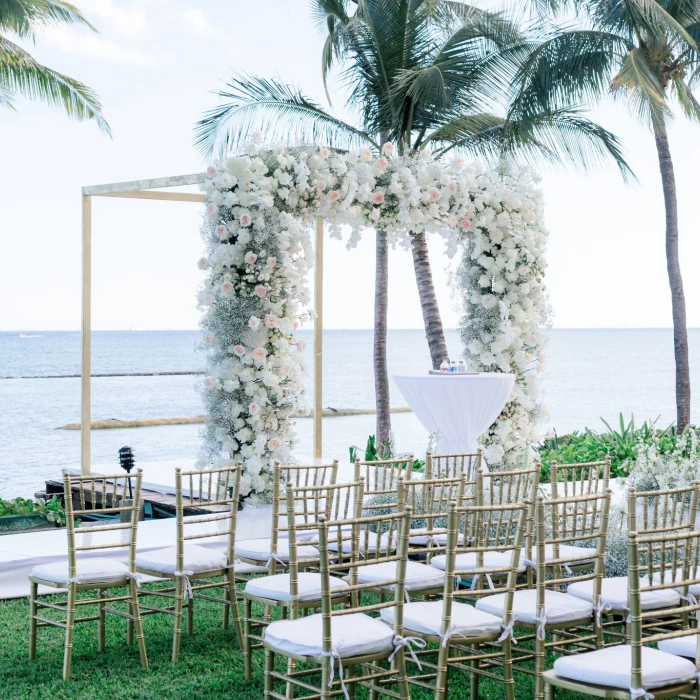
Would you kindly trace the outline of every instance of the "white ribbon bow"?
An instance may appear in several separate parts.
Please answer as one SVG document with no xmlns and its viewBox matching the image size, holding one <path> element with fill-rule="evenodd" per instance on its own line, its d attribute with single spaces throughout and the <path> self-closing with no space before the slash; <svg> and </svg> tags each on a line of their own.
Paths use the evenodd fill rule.
<svg viewBox="0 0 700 700">
<path fill-rule="evenodd" d="M 134 580 L 135 583 L 138 589 L 141 585 L 142 576 L 143 575 L 136 572 L 132 572 L 130 571 L 126 573 L 126 578 L 130 580 Z"/>
<path fill-rule="evenodd" d="M 599 603 L 592 609 L 594 609 L 596 625 L 600 628 L 602 625 L 602 613 L 611 611 L 611 605 L 604 602 L 602 598 L 599 598 Z"/>
<path fill-rule="evenodd" d="M 422 672 L 422 667 L 418 658 L 416 655 L 412 645 L 420 649 L 425 648 L 426 644 L 425 640 L 415 637 L 402 637 L 398 635 L 393 638 L 394 651 L 388 658 L 388 662 L 391 663 L 394 657 L 402 646 L 407 649 L 411 655 L 413 661 Z"/>
<path fill-rule="evenodd" d="M 494 585 L 490 574 L 485 574 L 486 579 L 490 590 L 494 590 Z M 483 574 L 477 574 L 473 577 L 470 588 L 473 590 L 478 580 Z"/>
<path fill-rule="evenodd" d="M 524 558 L 523 559 L 523 564 L 527 567 L 535 568 L 538 566 L 537 565 L 536 561 L 530 559 Z"/>
<path fill-rule="evenodd" d="M 507 625 L 501 625 L 502 629 L 502 633 L 497 640 L 497 643 L 501 643 L 509 637 L 511 638 L 513 644 L 518 644 L 517 638 L 515 639 L 513 630 L 517 617 L 513 615 L 510 621 Z"/>
<path fill-rule="evenodd" d="M 330 658 L 330 676 L 328 684 L 328 688 L 332 688 L 335 675 L 335 660 L 338 659 L 338 672 L 340 685 L 346 700 L 351 700 L 346 686 L 344 682 L 344 673 L 341 658 L 336 648 L 332 650 L 328 652 L 322 651 L 320 656 Z"/>
<path fill-rule="evenodd" d="M 193 599 L 193 591 L 190 579 L 189 577 L 194 575 L 195 572 L 187 570 L 188 571 L 174 571 L 173 574 L 176 577 L 181 577 L 183 580 L 186 595 L 191 599 Z"/>
<path fill-rule="evenodd" d="M 283 566 L 287 567 L 287 562 L 282 559 L 276 555 L 272 554 L 267 556 L 267 562 L 265 566 L 266 569 L 269 569 L 273 561 L 275 561 Z"/>
<path fill-rule="evenodd" d="M 680 599 L 686 601 L 689 605 L 693 605 L 694 606 L 698 604 L 697 598 L 695 597 L 693 593 L 689 592 L 687 596 L 683 596 L 685 595 L 679 593 L 679 595 Z"/>
<path fill-rule="evenodd" d="M 538 622 L 536 634 L 538 640 L 544 641 L 546 637 L 546 625 L 547 621 L 546 614 L 545 610 L 543 610 L 541 616 L 537 616 L 533 619 Z"/>
<path fill-rule="evenodd" d="M 441 639 L 441 646 L 446 647 L 451 637 L 460 637 L 466 639 L 470 639 L 470 636 L 457 632 L 456 631 L 456 626 L 452 624 L 444 635 L 442 634 L 438 635 Z"/>
<path fill-rule="evenodd" d="M 630 697 L 631 700 L 654 700 L 654 695 L 648 692 L 643 688 L 633 688 L 629 687 Z"/>
</svg>

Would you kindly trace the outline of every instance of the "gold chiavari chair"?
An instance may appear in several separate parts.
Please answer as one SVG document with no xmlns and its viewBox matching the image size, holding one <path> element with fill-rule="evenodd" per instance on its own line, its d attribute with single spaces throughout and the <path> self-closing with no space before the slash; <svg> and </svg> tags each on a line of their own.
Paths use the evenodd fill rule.
<svg viewBox="0 0 700 700">
<path fill-rule="evenodd" d="M 244 646 L 238 603 L 234 554 L 236 527 L 242 466 L 240 462 L 236 466 L 192 471 L 175 470 L 176 494 L 176 545 L 141 553 L 136 556 L 136 569 L 140 574 L 173 581 L 175 585 L 171 588 L 140 588 L 139 597 L 159 597 L 174 601 L 172 605 L 160 606 L 141 604 L 143 614 L 168 614 L 174 617 L 172 660 L 177 661 L 179 657 L 183 609 L 187 611 L 187 635 L 193 634 L 194 599 L 200 599 L 224 605 L 223 627 L 227 630 L 232 613 L 239 647 Z M 221 511 L 210 515 L 184 518 L 185 507 L 201 507 Z M 211 589 L 222 589 L 223 595 L 218 597 L 207 594 Z M 211 546 L 194 543 L 213 539 Z M 188 486 L 186 495 L 183 481 Z"/>
<path fill-rule="evenodd" d="M 277 570 L 287 568 L 289 561 L 289 544 L 286 536 L 289 530 L 289 524 L 286 520 L 286 489 L 294 488 L 331 485 L 336 483 L 338 464 L 336 459 L 330 464 L 304 466 L 296 465 L 282 465 L 277 460 L 274 465 L 272 505 L 272 522 L 270 536 L 236 542 L 236 557 L 248 564 L 265 567 L 268 573 L 275 574 Z M 298 559 L 316 560 L 319 554 L 312 546 L 298 547 L 297 553 Z"/>
<path fill-rule="evenodd" d="M 631 700 L 646 700 L 676 697 L 700 697 L 698 665 L 683 656 L 699 657 L 700 637 L 695 629 L 686 624 L 679 629 L 674 629 L 674 618 L 700 614 L 700 605 L 689 594 L 690 587 L 700 583 L 700 579 L 691 570 L 691 563 L 696 564 L 700 538 L 700 532 L 693 530 L 659 536 L 655 534 L 642 536 L 633 530 L 628 532 L 629 584 L 629 604 L 631 623 L 631 644 L 610 646 L 574 656 L 564 656 L 554 661 L 554 667 L 543 674 L 545 699 L 553 700 L 557 687 L 597 697 Z M 669 609 L 643 611 L 641 596 L 643 591 L 662 591 L 679 589 L 687 605 L 679 604 Z M 661 574 L 659 581 L 648 585 L 644 580 L 648 574 L 648 567 L 639 564 L 642 556 L 669 562 L 674 575 L 678 570 L 678 556 L 682 557 L 681 574 L 673 581 Z M 660 629 L 654 634 L 644 636 L 644 630 L 650 623 Z M 658 644 L 658 649 L 650 648 L 647 644 Z M 666 619 L 670 624 L 670 628 L 663 624 Z M 675 655 L 682 649 L 686 654 Z M 647 570 L 645 577 L 639 576 Z"/>
<path fill-rule="evenodd" d="M 604 493 L 609 487 L 611 464 L 609 455 L 605 460 L 592 462 L 563 464 L 552 461 L 550 467 L 551 498 L 564 497 L 597 493 Z"/>
<path fill-rule="evenodd" d="M 478 448 L 477 452 L 471 453 L 435 454 L 431 452 L 427 452 L 426 457 L 426 478 L 453 477 L 465 473 L 467 482 L 475 482 L 477 473 L 482 467 L 482 450 Z"/>
<path fill-rule="evenodd" d="M 305 558 L 300 562 L 297 555 L 300 541 L 306 551 L 308 541 L 318 542 L 318 520 L 322 515 L 329 521 L 336 523 L 336 527 L 329 537 L 338 539 L 351 538 L 352 522 L 362 514 L 363 481 L 322 486 L 304 486 L 286 489 L 289 554 L 288 572 L 254 578 L 247 582 L 243 595 L 244 607 L 244 664 L 246 681 L 252 680 L 252 656 L 254 649 L 262 647 L 262 631 L 270 622 L 270 610 L 279 606 L 282 619 L 298 617 L 301 613 L 321 607 L 321 575 L 318 571 L 320 565 L 317 550 L 315 559 Z M 350 603 L 349 598 L 344 591 L 348 584 L 341 578 L 331 577 L 331 584 L 334 589 L 334 604 Z M 255 603 L 265 606 L 265 615 L 261 618 L 253 617 L 253 607 Z"/>
<path fill-rule="evenodd" d="M 355 460 L 354 480 L 364 479 L 365 487 L 365 499 L 376 502 L 370 505 L 366 504 L 366 508 L 376 509 L 381 508 L 390 509 L 396 507 L 396 500 L 390 502 L 391 495 L 396 494 L 399 476 L 403 475 L 406 480 L 412 479 L 413 455 L 406 456 L 408 457 L 373 461 L 365 461 Z M 379 503 L 384 499 L 388 500 L 386 504 Z"/>
<path fill-rule="evenodd" d="M 410 663 L 409 683 L 434 690 L 436 700 L 443 700 L 447 697 L 448 671 L 466 672 L 471 675 L 471 698 L 478 698 L 480 675 L 501 680 L 505 683 L 504 696 L 510 700 L 515 698 L 510 648 L 513 628 L 512 599 L 516 587 L 529 503 L 519 503 L 479 506 L 471 505 L 459 506 L 453 501 L 449 506 L 447 552 L 444 558 L 445 580 L 442 600 L 408 602 L 404 607 L 404 633 L 440 646 L 418 652 L 421 667 Z M 500 616 L 482 612 L 471 604 L 484 596 L 503 593 L 506 599 Z M 392 610 L 384 610 L 381 617 L 388 623 L 393 622 Z M 468 532 L 475 539 L 468 548 L 463 543 Z M 469 587 L 455 586 L 455 579 L 472 582 Z M 494 673 L 493 668 L 501 668 L 501 675 Z"/>
<path fill-rule="evenodd" d="M 517 470 L 488 472 L 483 469 L 478 470 L 476 476 L 476 505 L 505 505 L 511 503 L 522 503 L 526 501 L 532 504 L 532 517 L 534 521 L 534 504 L 536 499 L 539 483 L 539 477 L 541 468 L 538 463 L 531 467 Z"/>
<path fill-rule="evenodd" d="M 30 659 L 35 660 L 37 629 L 53 626 L 65 629 L 63 677 L 66 682 L 70 677 L 75 624 L 98 620 L 98 643 L 100 653 L 105 650 L 106 613 L 127 618 L 130 644 L 135 629 L 142 667 L 149 668 L 142 626 L 135 571 L 137 527 L 139 519 L 142 472 L 139 468 L 134 476 L 126 475 L 73 476 L 66 471 L 63 476 L 68 555 L 66 560 L 34 567 L 30 575 L 30 626 L 29 649 Z M 59 589 L 68 589 L 66 602 L 57 603 L 41 600 L 38 595 L 38 585 Z M 76 517 L 117 517 L 116 522 L 92 527 L 76 528 Z M 127 564 L 105 555 L 119 548 L 128 548 Z M 45 617 L 38 613 L 48 609 L 59 610 L 65 614 L 65 620 L 57 620 Z M 80 606 L 97 605 L 97 614 L 78 617 L 77 612 Z M 106 588 L 127 587 L 128 593 L 121 595 L 108 594 Z M 78 598 L 78 592 L 97 590 L 97 598 Z M 128 613 L 107 606 L 120 601 L 126 602 Z M 90 552 L 90 556 L 77 556 L 83 552 Z M 80 505 L 76 509 L 74 501 Z"/>
<path fill-rule="evenodd" d="M 534 658 L 535 664 L 536 698 L 541 698 L 543 691 L 544 654 L 552 651 L 571 654 L 594 645 L 598 647 L 603 646 L 603 634 L 600 622 L 600 587 L 604 571 L 605 539 L 611 494 L 609 489 L 606 494 L 594 494 L 551 500 L 538 496 L 536 509 L 537 579 L 536 589 L 517 589 L 513 596 L 512 611 L 517 620 L 518 627 L 534 630 L 535 647 Z M 567 542 L 586 542 L 594 545 L 591 561 L 591 570 L 569 573 L 569 566 L 580 561 L 579 554 L 569 558 L 562 550 L 546 563 L 545 556 L 547 544 L 556 548 Z M 477 609 L 501 616 L 506 600 L 505 594 L 487 596 L 476 602 Z M 593 601 L 588 602 L 569 595 L 563 591 L 571 583 L 593 580 Z M 532 651 L 519 648 L 513 651 L 513 662 L 517 670 L 533 673 L 522 664 L 533 659 Z M 517 640 L 531 640 L 534 635 L 525 635 Z M 552 523 L 552 531 L 547 533 L 546 521 Z M 552 633 L 552 640 L 547 642 L 546 633 Z M 544 517 L 548 509 L 550 518 Z"/>
<path fill-rule="evenodd" d="M 662 540 L 665 535 L 694 531 L 700 492 L 700 483 L 696 482 L 688 487 L 655 491 L 639 492 L 633 487 L 628 490 L 628 532 L 638 532 L 642 537 L 654 536 Z M 620 622 L 626 621 L 629 613 L 628 598 L 628 576 L 616 577 L 604 577 L 601 582 L 600 603 L 607 617 L 613 618 L 606 626 L 606 634 L 620 641 L 628 640 L 631 630 L 628 622 L 624 636 L 613 630 Z M 671 588 L 665 589 L 648 590 L 647 585 L 659 572 L 664 563 L 650 558 L 648 562 L 647 577 L 642 579 L 640 599 L 642 612 L 678 606 L 678 593 Z M 567 590 L 568 594 L 590 602 L 593 600 L 593 588 L 590 581 L 571 583 Z M 691 594 L 700 595 L 700 585 L 691 588 Z"/>
<path fill-rule="evenodd" d="M 383 695 L 408 700 L 410 696 L 407 682 L 404 648 L 414 643 L 421 645 L 422 641 L 404 637 L 403 623 L 404 585 L 411 513 L 407 511 L 357 518 L 352 523 L 352 552 L 350 561 L 336 562 L 336 553 L 329 551 L 329 530 L 338 525 L 322 516 L 319 520 L 319 546 L 322 587 L 322 613 L 314 615 L 271 623 L 265 630 L 265 684 L 264 697 L 282 700 L 293 696 L 293 689 L 299 688 L 316 698 L 328 699 L 341 693 L 351 698 L 357 685 L 369 688 L 371 699 Z M 398 534 L 397 548 L 393 554 L 386 553 L 381 560 L 395 566 L 395 575 L 381 582 L 380 586 L 394 589 L 393 600 L 360 605 L 360 595 L 375 585 L 357 583 L 359 570 L 370 564 L 360 554 L 359 544 L 362 532 L 372 530 L 378 540 L 385 538 L 390 541 Z M 352 608 L 334 606 L 334 589 L 331 585 L 331 574 L 349 571 L 347 591 L 357 602 Z M 281 673 L 275 670 L 275 658 L 279 655 L 293 661 L 311 664 L 312 668 Z M 389 608 L 394 609 L 394 622 L 392 626 L 370 615 Z M 286 682 L 287 695 L 274 691 L 275 683 Z M 398 686 L 397 691 L 390 690 L 390 685 Z"/>
</svg>

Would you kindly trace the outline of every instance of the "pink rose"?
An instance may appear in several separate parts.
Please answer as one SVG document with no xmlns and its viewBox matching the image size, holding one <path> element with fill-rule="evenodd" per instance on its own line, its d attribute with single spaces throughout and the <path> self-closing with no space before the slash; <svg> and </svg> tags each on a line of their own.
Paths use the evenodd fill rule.
<svg viewBox="0 0 700 700">
<path fill-rule="evenodd" d="M 290 363 L 285 363 L 281 365 L 280 370 L 284 375 L 288 375 L 292 372 L 292 367 Z"/>
<path fill-rule="evenodd" d="M 260 405 L 255 402 L 251 402 L 248 407 L 249 413 L 251 415 L 255 415 L 259 413 L 260 411 Z"/>
<path fill-rule="evenodd" d="M 457 184 L 452 181 L 448 183 L 447 187 L 447 191 L 448 191 L 450 195 L 455 195 L 457 192 Z"/>
<path fill-rule="evenodd" d="M 254 359 L 261 362 L 265 360 L 267 353 L 266 349 L 262 347 L 257 347 L 252 352 Z"/>
<path fill-rule="evenodd" d="M 279 451 L 282 447 L 282 443 L 280 439 L 273 437 L 268 442 L 268 446 L 271 452 L 275 452 Z"/>
<path fill-rule="evenodd" d="M 200 270 L 205 270 L 208 268 L 209 264 L 207 259 L 203 257 L 198 260 L 197 265 Z"/>
<path fill-rule="evenodd" d="M 258 296 L 262 298 L 263 297 L 267 294 L 267 288 L 263 285 L 257 285 L 254 289 L 254 293 Z"/>
<path fill-rule="evenodd" d="M 226 281 L 222 283 L 221 287 L 221 291 L 225 294 L 229 294 L 233 293 L 234 287 L 233 283 L 230 281 Z"/>
<path fill-rule="evenodd" d="M 245 227 L 249 226 L 251 224 L 252 220 L 252 216 L 249 212 L 245 211 L 240 214 L 239 220 L 241 225 Z"/>
<path fill-rule="evenodd" d="M 265 324 L 268 329 L 271 329 L 276 327 L 277 323 L 277 317 L 273 314 L 269 314 L 265 316 Z"/>
<path fill-rule="evenodd" d="M 208 345 L 213 345 L 215 341 L 215 338 L 213 334 L 209 333 L 206 333 L 204 337 L 204 342 Z"/>
<path fill-rule="evenodd" d="M 430 187 L 427 192 L 428 197 L 428 201 L 435 202 L 439 200 L 441 196 L 441 192 L 435 187 Z"/>
<path fill-rule="evenodd" d="M 271 256 L 267 258 L 266 265 L 268 268 L 274 268 L 277 264 L 277 258 L 273 256 Z"/>
<path fill-rule="evenodd" d="M 256 254 L 252 252 L 247 252 L 244 258 L 245 263 L 249 265 L 253 265 L 256 261 L 258 258 L 257 254 Z"/>
<path fill-rule="evenodd" d="M 215 385 L 214 379 L 212 377 L 208 376 L 204 378 L 204 385 L 206 389 L 213 389 Z"/>
<path fill-rule="evenodd" d="M 322 147 L 319 152 L 321 157 L 324 159 L 328 158 L 328 157 L 330 153 L 329 149 L 325 147 Z"/>
<path fill-rule="evenodd" d="M 206 213 L 210 218 L 214 218 L 218 213 L 218 207 L 213 203 L 209 203 L 206 208 Z"/>
<path fill-rule="evenodd" d="M 372 151 L 370 149 L 366 148 L 361 151 L 361 155 L 362 159 L 366 162 L 368 162 L 372 161 L 373 157 Z"/>
<path fill-rule="evenodd" d="M 334 202 L 339 200 L 340 196 L 340 192 L 337 190 L 333 190 L 328 193 L 328 197 L 329 201 Z"/>
<path fill-rule="evenodd" d="M 386 158 L 382 156 L 377 160 L 377 164 L 381 169 L 385 169 L 388 165 L 389 164 L 387 159 Z"/>
<path fill-rule="evenodd" d="M 374 204 L 381 204 L 384 202 L 385 198 L 385 193 L 380 190 L 373 193 L 371 199 Z"/>
<path fill-rule="evenodd" d="M 383 145 L 382 149 L 384 153 L 388 154 L 392 154 L 394 150 L 394 145 L 388 142 Z"/>
<path fill-rule="evenodd" d="M 233 348 L 233 353 L 238 357 L 242 357 L 245 355 L 246 351 L 245 347 L 241 345 L 235 345 Z"/>
<path fill-rule="evenodd" d="M 218 173 L 217 169 L 215 165 L 209 165 L 207 168 L 207 175 L 211 178 L 215 178 Z"/>
<path fill-rule="evenodd" d="M 293 328 L 294 330 L 298 330 L 299 329 L 301 324 L 299 320 L 298 319 L 294 319 L 293 324 Z"/>
<path fill-rule="evenodd" d="M 463 229 L 467 230 L 467 229 L 471 228 L 472 225 L 470 220 L 466 218 L 464 218 L 459 221 L 459 226 Z"/>
<path fill-rule="evenodd" d="M 218 224 L 215 229 L 215 233 L 217 237 L 222 238 L 228 237 L 228 230 L 226 226 L 222 224 Z"/>
<path fill-rule="evenodd" d="M 259 327 L 260 323 L 260 319 L 254 316 L 251 316 L 249 320 L 248 324 L 250 328 L 255 330 Z"/>
<path fill-rule="evenodd" d="M 318 180 L 315 184 L 316 188 L 319 193 L 323 192 L 326 188 L 326 182 L 322 180 Z"/>
<path fill-rule="evenodd" d="M 299 339 L 297 343 L 298 350 L 302 352 L 306 350 L 307 344 L 305 340 L 301 339 Z"/>
</svg>

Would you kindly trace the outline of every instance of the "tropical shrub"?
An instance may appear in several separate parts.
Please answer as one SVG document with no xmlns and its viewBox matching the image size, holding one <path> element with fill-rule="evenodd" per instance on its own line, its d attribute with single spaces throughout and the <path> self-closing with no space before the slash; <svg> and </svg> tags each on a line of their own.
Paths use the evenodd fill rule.
<svg viewBox="0 0 700 700">
<path fill-rule="evenodd" d="M 56 525 L 65 526 L 66 522 L 65 510 L 59 498 L 55 495 L 49 502 L 39 501 L 35 501 L 18 497 L 11 500 L 6 500 L 0 499 L 0 517 L 8 516 L 27 515 L 42 515 L 51 523 L 55 523 Z"/>
</svg>

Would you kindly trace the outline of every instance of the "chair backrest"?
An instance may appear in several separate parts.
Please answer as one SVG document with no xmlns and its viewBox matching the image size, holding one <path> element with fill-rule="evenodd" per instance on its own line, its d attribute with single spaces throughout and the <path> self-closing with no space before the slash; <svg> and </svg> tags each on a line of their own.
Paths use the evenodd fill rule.
<svg viewBox="0 0 700 700">
<path fill-rule="evenodd" d="M 409 505 L 413 513 L 408 548 L 409 554 L 425 554 L 428 562 L 435 554 L 443 553 L 446 544 L 439 545 L 434 538 L 438 535 L 445 535 L 447 531 L 447 521 L 450 502 L 455 502 L 458 508 L 474 502 L 474 494 L 466 494 L 466 479 L 464 473 L 458 477 L 414 480 L 403 480 L 398 509 L 402 510 Z M 411 544 L 412 539 L 420 540 L 421 544 Z"/>
<path fill-rule="evenodd" d="M 69 577 L 73 580 L 76 576 L 77 552 L 93 552 L 128 547 L 128 564 L 131 572 L 135 572 L 136 543 L 142 480 L 142 469 L 137 469 L 134 475 L 123 473 L 111 475 L 77 476 L 66 471 L 63 475 L 67 533 Z M 109 524 L 80 528 L 76 528 L 75 521 L 82 516 L 110 519 L 116 519 Z M 95 543 L 94 539 L 101 540 L 101 536 L 94 537 L 95 533 L 118 533 L 117 539 L 108 535 L 103 543 Z M 81 544 L 84 536 L 88 540 L 88 544 Z M 122 522 L 122 513 L 126 516 Z M 76 501 L 79 507 L 75 507 Z"/>
<path fill-rule="evenodd" d="M 353 523 L 362 515 L 364 480 L 323 486 L 305 486 L 287 489 L 287 508 L 289 554 L 290 593 L 293 601 L 298 594 L 298 577 L 300 563 L 305 569 L 316 568 L 321 564 L 319 559 L 309 559 L 305 556 L 302 563 L 298 557 L 298 547 L 312 543 L 317 544 L 319 535 L 319 521 L 321 517 L 325 519 L 330 538 L 340 543 L 351 540 Z M 298 509 L 300 501 L 304 502 L 303 520 L 299 519 Z"/>
<path fill-rule="evenodd" d="M 643 536 L 631 529 L 628 533 L 628 606 L 630 610 L 632 659 L 632 689 L 641 689 L 643 670 L 642 645 L 655 644 L 663 640 L 675 639 L 687 636 L 696 636 L 695 658 L 697 669 L 700 661 L 700 637 L 696 626 L 688 623 L 689 615 L 700 616 L 700 606 L 695 597 L 689 594 L 689 587 L 700 585 L 700 578 L 697 574 L 697 566 L 700 555 L 700 530 L 688 530 L 660 536 L 654 534 Z M 640 559 L 645 551 L 655 550 L 661 539 L 670 553 L 674 551 L 683 558 L 673 562 L 673 576 L 666 575 L 662 569 L 653 580 L 644 581 L 643 594 L 653 596 L 655 591 L 675 589 L 682 595 L 678 606 L 642 611 L 641 604 L 641 575 L 647 575 L 646 568 L 640 565 Z M 678 625 L 679 614 L 683 623 Z"/>
<path fill-rule="evenodd" d="M 476 481 L 477 474 L 482 465 L 482 450 L 478 448 L 477 452 L 471 453 L 439 454 L 426 453 L 426 478 L 454 477 L 464 473 L 468 483 Z"/>
<path fill-rule="evenodd" d="M 700 482 L 694 482 L 692 486 L 661 491 L 639 492 L 632 486 L 628 491 L 628 531 L 638 533 L 638 565 L 651 580 L 660 577 L 672 580 L 679 568 L 686 559 L 688 554 L 683 548 L 683 540 L 676 539 L 675 535 L 692 532 L 696 529 L 696 519 L 700 493 Z"/>
<path fill-rule="evenodd" d="M 403 610 L 409 533 L 411 513 L 408 507 L 405 511 L 373 516 L 364 516 L 354 520 L 352 536 L 353 543 L 357 543 L 361 532 L 368 531 L 388 533 L 391 538 L 398 532 L 396 550 L 392 553 L 387 551 L 381 558 L 381 562 L 396 562 L 395 576 L 388 576 L 387 580 L 358 584 L 358 571 L 371 564 L 380 563 L 377 559 L 363 558 L 358 556 L 357 547 L 353 545 L 353 555 L 350 561 L 337 561 L 335 552 L 329 552 L 329 528 L 334 525 L 323 516 L 319 520 L 319 548 L 322 591 L 323 646 L 324 656 L 337 652 L 337 644 L 343 640 L 333 640 L 332 634 L 331 617 L 340 615 L 375 612 L 388 607 L 394 607 L 394 633 L 401 638 L 403 634 Z M 337 609 L 332 609 L 332 590 L 330 584 L 331 573 L 348 573 L 349 588 L 343 588 L 343 592 L 352 595 L 354 606 Z M 359 604 L 362 590 L 391 587 L 394 595 L 383 601 L 364 605 Z"/>
<path fill-rule="evenodd" d="M 609 487 L 611 463 L 609 455 L 605 460 L 585 463 L 560 464 L 555 461 L 551 461 L 550 470 L 551 498 L 564 497 L 597 493 L 604 493 Z"/>
<path fill-rule="evenodd" d="M 476 505 L 499 505 L 529 501 L 534 508 L 539 483 L 540 465 L 536 463 L 533 467 L 517 470 L 488 472 L 483 469 L 478 470 L 476 478 Z"/>
<path fill-rule="evenodd" d="M 472 599 L 497 593 L 506 593 L 506 598 L 503 611 L 503 625 L 507 626 L 511 622 L 513 593 L 517 585 L 518 572 L 530 503 L 526 501 L 522 503 L 487 505 L 470 505 L 459 507 L 453 502 L 449 507 L 446 557 L 442 633 L 443 639 L 450 634 L 452 604 L 454 600 Z M 463 553 L 476 555 L 476 568 L 465 569 L 459 566 L 457 556 Z M 455 588 L 455 578 L 471 580 L 470 588 Z M 496 553 L 498 557 L 488 557 L 489 553 Z M 501 557 L 503 553 L 510 553 L 510 557 Z M 465 537 L 460 545 L 460 533 Z"/>
<path fill-rule="evenodd" d="M 414 456 L 409 455 L 404 458 L 370 461 L 355 460 L 354 480 L 364 479 L 365 485 L 365 499 L 369 496 L 385 496 L 396 492 L 399 478 L 402 474 L 406 480 L 411 479 Z M 370 507 L 376 508 L 377 504 Z M 391 507 L 396 507 L 393 503 Z"/>
<path fill-rule="evenodd" d="M 240 485 L 242 469 L 242 463 L 238 462 L 235 466 L 189 471 L 184 471 L 179 468 L 175 469 L 176 493 L 176 543 L 177 571 L 183 571 L 185 542 L 205 539 L 226 537 L 226 548 L 229 566 L 234 563 L 236 520 L 239 507 Z M 219 511 L 209 515 L 185 520 L 185 508 L 199 507 Z M 214 528 L 207 523 L 218 523 Z"/>
<path fill-rule="evenodd" d="M 566 498 L 546 499 L 540 494 L 537 498 L 536 515 L 537 581 L 538 591 L 542 588 L 561 589 L 576 581 L 594 580 L 593 606 L 598 606 L 605 569 L 605 546 L 607 534 L 611 493 L 609 488 L 606 493 L 574 496 Z M 590 558 L 579 551 L 565 556 L 561 549 L 562 544 L 593 549 Z M 571 570 L 572 566 L 581 567 L 582 561 L 586 561 L 586 568 L 575 572 Z M 547 558 L 547 550 L 551 546 L 551 557 Z"/>
</svg>

